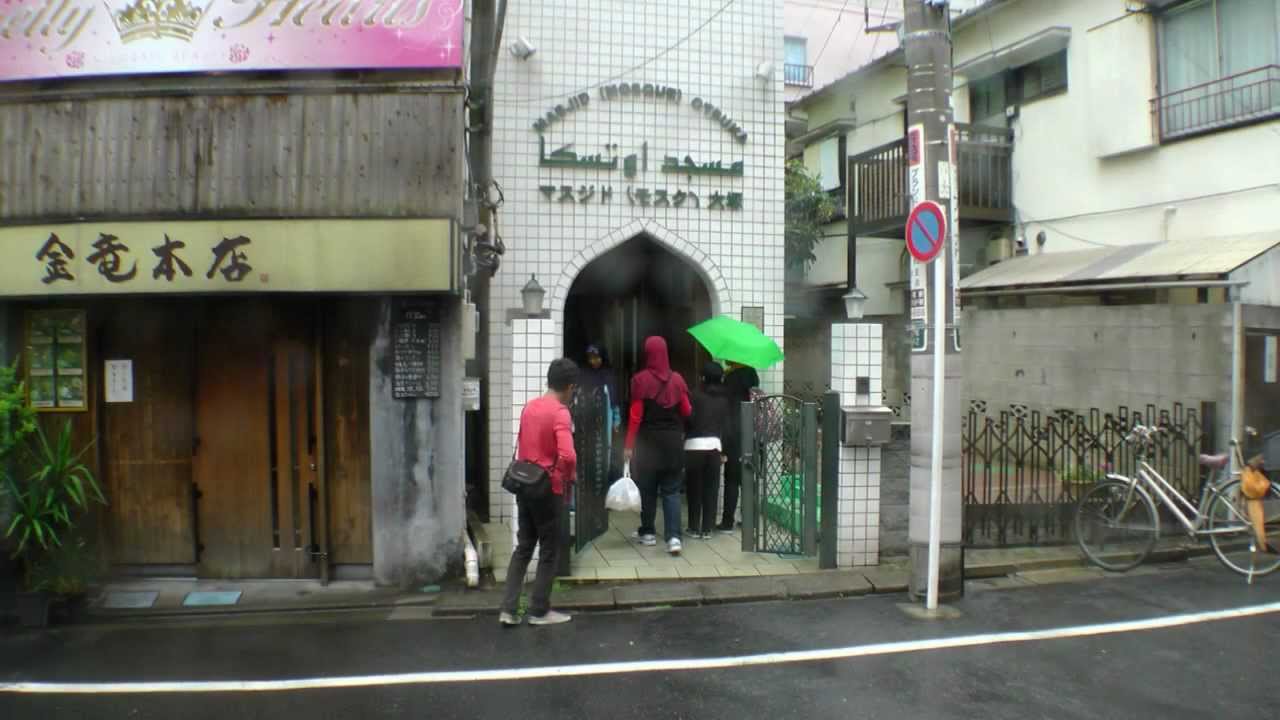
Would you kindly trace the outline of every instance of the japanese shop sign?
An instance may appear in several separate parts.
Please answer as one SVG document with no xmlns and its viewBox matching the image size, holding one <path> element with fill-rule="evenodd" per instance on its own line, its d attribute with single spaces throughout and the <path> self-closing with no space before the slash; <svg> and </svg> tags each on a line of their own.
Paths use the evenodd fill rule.
<svg viewBox="0 0 1280 720">
<path fill-rule="evenodd" d="M 0 82 L 68 77 L 226 71 L 461 68 L 464 20 L 464 0 L 5 0 L 0 5 Z"/>
<path fill-rule="evenodd" d="M 452 221 L 436 219 L 400 220 L 326 220 L 105 223 L 0 228 L 0 296 L 24 296 L 129 293 L 451 291 L 459 289 L 460 248 Z"/>
</svg>

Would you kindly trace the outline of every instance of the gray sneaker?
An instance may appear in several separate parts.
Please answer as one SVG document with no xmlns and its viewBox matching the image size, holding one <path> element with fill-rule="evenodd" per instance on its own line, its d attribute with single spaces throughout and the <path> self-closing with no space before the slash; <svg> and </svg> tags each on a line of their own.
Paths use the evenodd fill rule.
<svg viewBox="0 0 1280 720">
<path fill-rule="evenodd" d="M 641 535 L 638 531 L 631 534 L 631 540 L 645 546 L 656 546 L 656 535 L 652 534 L 645 534 Z"/>
<path fill-rule="evenodd" d="M 679 555 L 682 551 L 682 542 L 680 538 L 671 538 L 668 542 L 668 551 L 672 556 Z"/>
<path fill-rule="evenodd" d="M 505 627 L 514 627 L 519 625 L 520 621 L 514 614 L 506 612 L 500 612 L 499 619 L 501 625 Z"/>
<path fill-rule="evenodd" d="M 551 610 L 542 616 L 529 616 L 527 621 L 529 625 L 533 626 L 552 625 L 566 623 L 572 619 L 570 615 Z"/>
</svg>

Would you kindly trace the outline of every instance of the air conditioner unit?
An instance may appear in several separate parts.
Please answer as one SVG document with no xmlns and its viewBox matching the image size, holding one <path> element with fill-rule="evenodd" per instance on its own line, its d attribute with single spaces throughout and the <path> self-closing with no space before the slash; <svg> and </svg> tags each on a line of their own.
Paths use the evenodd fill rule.
<svg viewBox="0 0 1280 720">
<path fill-rule="evenodd" d="M 1013 257 L 1013 240 L 1009 232 L 1005 231 L 1003 232 L 994 233 L 987 239 L 986 252 L 987 265 L 993 265 Z"/>
</svg>

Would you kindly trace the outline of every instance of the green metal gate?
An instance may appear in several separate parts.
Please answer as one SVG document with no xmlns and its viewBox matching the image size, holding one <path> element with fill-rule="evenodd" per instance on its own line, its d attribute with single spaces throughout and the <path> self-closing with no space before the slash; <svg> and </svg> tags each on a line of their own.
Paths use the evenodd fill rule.
<svg viewBox="0 0 1280 720">
<path fill-rule="evenodd" d="M 744 551 L 810 555 L 817 554 L 819 521 L 819 495 L 817 406 L 794 397 L 782 395 L 766 395 L 750 403 L 742 403 L 741 429 L 744 454 L 742 492 L 743 522 L 742 545 Z"/>
</svg>

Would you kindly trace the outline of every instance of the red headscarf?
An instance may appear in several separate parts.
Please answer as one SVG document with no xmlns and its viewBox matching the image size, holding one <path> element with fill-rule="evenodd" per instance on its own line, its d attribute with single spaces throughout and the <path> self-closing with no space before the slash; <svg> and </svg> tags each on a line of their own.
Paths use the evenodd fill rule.
<svg viewBox="0 0 1280 720">
<path fill-rule="evenodd" d="M 682 397 L 687 396 L 688 388 L 682 376 L 671 369 L 666 341 L 662 338 L 657 336 L 651 336 L 645 339 L 644 348 L 646 361 L 645 368 L 632 378 L 631 389 L 631 401 L 654 400 L 660 407 L 669 408 L 676 406 Z"/>
</svg>

